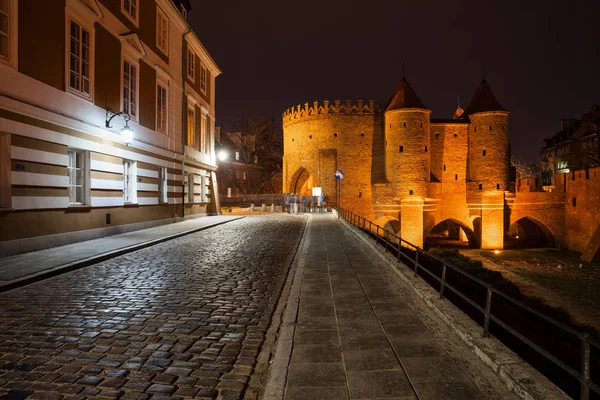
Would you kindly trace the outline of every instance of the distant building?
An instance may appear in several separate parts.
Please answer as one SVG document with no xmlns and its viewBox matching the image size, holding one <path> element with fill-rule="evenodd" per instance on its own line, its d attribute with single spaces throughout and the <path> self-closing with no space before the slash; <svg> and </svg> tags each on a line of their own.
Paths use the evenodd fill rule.
<svg viewBox="0 0 600 400">
<path fill-rule="evenodd" d="M 249 193 L 249 182 L 248 169 L 246 163 L 246 153 L 241 144 L 242 137 L 241 132 L 234 132 L 232 133 L 220 134 L 220 139 L 217 146 L 217 151 L 224 151 L 227 156 L 225 160 L 219 161 L 219 166 L 217 174 L 220 187 L 220 198 L 223 203 L 234 202 L 239 198 Z"/>
<path fill-rule="evenodd" d="M 212 190 L 216 185 L 216 160 L 214 152 L 215 79 L 221 72 L 187 22 L 187 14 L 191 11 L 190 0 L 65 0 L 59 1 L 3 0 L 0 6 L 0 255 L 38 249 L 174 221 L 183 216 L 197 216 L 218 212 L 218 198 Z M 131 142 L 122 132 L 125 126 L 134 132 Z"/>
<path fill-rule="evenodd" d="M 600 120 L 600 107 L 595 104 L 580 119 L 561 119 L 561 130 L 552 137 L 544 140 L 545 144 L 541 151 L 541 160 L 547 164 L 544 168 L 542 175 L 543 186 L 547 187 L 555 185 L 553 178 L 555 174 L 567 173 L 571 171 L 587 169 L 592 167 L 596 167 L 600 165 L 600 153 L 598 145 L 598 141 Z"/>
</svg>

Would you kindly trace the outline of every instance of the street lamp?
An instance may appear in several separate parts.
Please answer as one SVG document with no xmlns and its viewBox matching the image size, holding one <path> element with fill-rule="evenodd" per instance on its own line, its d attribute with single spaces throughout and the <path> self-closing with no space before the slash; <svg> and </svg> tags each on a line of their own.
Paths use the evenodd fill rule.
<svg viewBox="0 0 600 400">
<path fill-rule="evenodd" d="M 114 117 L 119 116 L 123 117 L 125 121 L 125 125 L 121 131 L 121 137 L 124 144 L 128 145 L 132 142 L 133 138 L 133 130 L 129 127 L 128 123 L 130 119 L 129 113 L 122 111 L 115 113 L 108 106 L 106 109 L 106 116 L 105 127 L 110 130 L 112 127 L 110 123 Z"/>
<path fill-rule="evenodd" d="M 228 157 L 228 155 L 226 151 L 222 149 L 218 151 L 218 157 L 220 161 L 226 161 Z"/>
</svg>

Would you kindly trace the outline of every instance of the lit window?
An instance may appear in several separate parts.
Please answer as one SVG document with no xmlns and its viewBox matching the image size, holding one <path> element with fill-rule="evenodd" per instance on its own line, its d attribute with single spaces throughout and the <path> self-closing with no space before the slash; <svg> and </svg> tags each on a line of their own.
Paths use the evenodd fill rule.
<svg viewBox="0 0 600 400">
<path fill-rule="evenodd" d="M 90 96 L 90 34 L 78 24 L 71 20 L 70 26 L 69 55 L 70 53 L 69 66 L 69 87 L 74 90 L 87 96 Z M 0 0 L 5 2 L 8 0 Z"/>
<path fill-rule="evenodd" d="M 209 142 L 207 134 L 208 129 L 207 128 L 207 123 L 208 121 L 205 115 L 202 115 L 201 118 L 200 131 L 201 146 L 200 148 L 202 152 L 208 153 L 209 146 Z"/>
<path fill-rule="evenodd" d="M 157 47 L 164 53 L 168 55 L 168 41 L 169 25 L 169 21 L 165 14 L 161 9 L 157 7 Z"/>
<path fill-rule="evenodd" d="M 125 60 L 123 62 L 123 111 L 129 114 L 131 118 L 137 118 L 137 67 Z"/>
<path fill-rule="evenodd" d="M 136 167 L 136 162 L 129 160 L 124 160 L 123 163 L 124 170 L 123 175 L 123 191 L 124 203 L 129 204 L 137 202 L 137 190 Z"/>
<path fill-rule="evenodd" d="M 193 107 L 189 107 L 188 109 L 187 118 L 187 144 L 191 146 L 193 146 L 195 141 L 195 112 Z"/>
<path fill-rule="evenodd" d="M 168 95 L 167 88 L 160 83 L 157 83 L 157 101 L 156 124 L 156 130 L 162 133 L 167 133 L 167 126 L 168 104 Z"/>
<path fill-rule="evenodd" d="M 165 167 L 161 167 L 160 170 L 159 194 L 159 201 L 162 203 L 167 203 L 168 201 L 168 179 L 167 168 Z"/>
<path fill-rule="evenodd" d="M 232 197 L 232 191 L 231 187 L 228 187 L 227 190 L 227 197 L 230 198 Z"/>
<path fill-rule="evenodd" d="M 207 87 L 207 72 L 206 68 L 202 63 L 200 66 L 200 87 L 203 92 L 206 93 Z"/>
<path fill-rule="evenodd" d="M 188 47 L 187 54 L 187 75 L 190 80 L 195 81 L 195 53 L 191 50 Z"/>
<path fill-rule="evenodd" d="M 69 183 L 68 187 L 69 201 L 69 205 L 81 205 L 86 204 L 87 180 L 88 169 L 86 167 L 86 154 L 82 151 L 69 151 L 68 154 L 69 159 L 68 170 Z"/>
<path fill-rule="evenodd" d="M 9 30 L 10 32 L 9 9 L 9 0 L 0 0 L 0 58 L 8 59 L 10 54 L 9 49 L 10 43 Z"/>
<path fill-rule="evenodd" d="M 188 201 L 192 203 L 194 202 L 194 186 L 195 188 L 194 179 L 194 175 L 193 173 L 189 173 L 188 178 Z"/>
<path fill-rule="evenodd" d="M 235 158 L 238 162 L 239 160 L 239 152 L 235 152 Z"/>
<path fill-rule="evenodd" d="M 243 170 L 243 180 L 247 180 L 247 174 L 246 170 Z"/>
<path fill-rule="evenodd" d="M 126 15 L 132 19 L 132 21 L 137 23 L 137 0 L 122 0 L 123 11 L 124 11 Z"/>
</svg>

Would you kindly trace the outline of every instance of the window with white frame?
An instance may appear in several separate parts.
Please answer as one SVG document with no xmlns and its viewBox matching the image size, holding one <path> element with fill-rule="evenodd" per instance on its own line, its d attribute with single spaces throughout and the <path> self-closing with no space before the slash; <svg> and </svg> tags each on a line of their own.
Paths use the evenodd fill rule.
<svg viewBox="0 0 600 400">
<path fill-rule="evenodd" d="M 0 0 L 0 58 L 9 59 L 10 53 L 10 30 L 11 26 L 10 15 L 10 0 Z"/>
<path fill-rule="evenodd" d="M 204 115 L 201 116 L 200 133 L 201 144 L 200 149 L 201 151 L 207 153 L 209 144 L 208 145 L 207 130 L 207 117 Z"/>
<path fill-rule="evenodd" d="M 90 96 L 90 45 L 90 33 L 77 22 L 70 20 L 69 55 L 69 88 L 74 91 L 86 96 Z"/>
<path fill-rule="evenodd" d="M 187 143 L 189 146 L 193 146 L 195 142 L 195 111 L 194 106 L 189 106 L 188 108 L 187 119 Z"/>
<path fill-rule="evenodd" d="M 12 208 L 11 175 L 11 134 L 0 132 L 0 209 L 5 208 Z"/>
<path fill-rule="evenodd" d="M 196 62 L 195 54 L 188 46 L 187 53 L 187 77 L 193 81 L 195 81 L 195 60 Z"/>
<path fill-rule="evenodd" d="M 161 167 L 160 169 L 159 182 L 159 202 L 162 203 L 167 203 L 168 201 L 168 179 L 167 168 L 165 167 Z"/>
<path fill-rule="evenodd" d="M 167 126 L 168 104 L 168 91 L 166 85 L 162 84 L 161 82 L 157 82 L 157 94 L 156 127 L 156 131 L 166 134 L 167 132 Z"/>
<path fill-rule="evenodd" d="M 229 187 L 227 189 L 227 197 L 230 198 L 232 197 L 232 189 L 233 188 Z"/>
<path fill-rule="evenodd" d="M 122 9 L 127 17 L 129 17 L 133 22 L 137 24 L 138 18 L 137 19 L 138 11 L 138 1 L 136 0 L 122 0 Z"/>
<path fill-rule="evenodd" d="M 189 173 L 188 176 L 188 201 L 191 203 L 195 202 L 194 201 L 194 190 L 195 186 L 194 181 L 194 175 L 193 173 Z"/>
<path fill-rule="evenodd" d="M 136 162 L 129 160 L 124 160 L 123 163 L 124 170 L 123 175 L 123 193 L 124 203 L 129 204 L 137 202 L 137 179 Z"/>
<path fill-rule="evenodd" d="M 164 54 L 168 55 L 168 49 L 169 21 L 165 13 L 157 6 L 157 46 Z"/>
<path fill-rule="evenodd" d="M 137 97 L 138 93 L 137 88 L 138 77 L 137 76 L 137 67 L 128 61 L 123 59 L 123 110 L 130 115 L 133 119 L 137 118 L 137 103 L 138 105 Z"/>
<path fill-rule="evenodd" d="M 235 160 L 238 161 L 239 161 L 240 157 L 239 152 L 236 151 L 235 154 Z"/>
<path fill-rule="evenodd" d="M 70 150 L 68 153 L 69 162 L 68 167 L 68 185 L 69 205 L 82 205 L 87 204 L 87 185 L 89 170 L 87 167 L 86 153 L 84 151 Z"/>
<path fill-rule="evenodd" d="M 207 71 L 205 66 L 201 63 L 200 68 L 200 88 L 202 91 L 202 92 L 206 93 L 207 87 Z"/>
</svg>

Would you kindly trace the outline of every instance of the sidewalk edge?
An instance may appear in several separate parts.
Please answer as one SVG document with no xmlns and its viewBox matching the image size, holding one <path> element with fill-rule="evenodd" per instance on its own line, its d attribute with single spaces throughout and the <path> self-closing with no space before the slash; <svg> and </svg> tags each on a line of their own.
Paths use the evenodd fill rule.
<svg viewBox="0 0 600 400">
<path fill-rule="evenodd" d="M 219 222 L 188 230 L 164 237 L 143 242 L 115 250 L 95 256 L 90 257 L 55 267 L 29 275 L 20 279 L 14 280 L 4 285 L 0 286 L 0 293 L 5 292 L 37 282 L 98 263 L 125 254 L 190 234 L 214 227 L 244 218 L 245 215 L 225 221 Z"/>
</svg>

